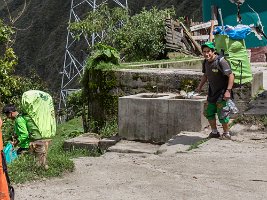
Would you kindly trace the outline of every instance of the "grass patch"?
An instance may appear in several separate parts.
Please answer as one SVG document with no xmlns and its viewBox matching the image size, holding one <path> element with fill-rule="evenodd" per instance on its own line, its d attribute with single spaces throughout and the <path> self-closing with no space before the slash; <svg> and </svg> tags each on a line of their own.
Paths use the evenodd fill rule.
<svg viewBox="0 0 267 200">
<path fill-rule="evenodd" d="M 116 118 L 112 120 L 106 122 L 104 126 L 103 126 L 99 132 L 99 134 L 101 137 L 102 138 L 106 138 L 116 135 L 118 132 L 118 122 Z"/>
<path fill-rule="evenodd" d="M 267 127 L 267 116 L 252 116 L 244 115 L 240 115 L 235 119 L 234 119 L 232 123 L 231 122 L 230 127 L 232 127 L 234 125 L 240 123 L 238 124 L 251 125 L 257 125 Z"/>
<path fill-rule="evenodd" d="M 131 66 L 135 65 L 133 66 L 138 65 L 150 64 L 165 63 L 171 63 L 177 61 L 194 61 L 202 59 L 198 57 L 189 56 L 185 56 L 187 57 L 182 57 L 170 59 L 155 60 L 151 61 L 145 61 L 135 62 L 125 63 L 121 63 L 121 68 L 135 68 Z"/>
<path fill-rule="evenodd" d="M 58 125 L 57 130 L 57 134 L 53 139 L 49 149 L 48 156 L 48 161 L 49 169 L 46 170 L 42 167 L 37 166 L 33 155 L 28 154 L 20 156 L 19 158 L 15 160 L 9 165 L 8 164 L 9 173 L 12 183 L 16 184 L 21 183 L 28 181 L 38 180 L 53 177 L 57 177 L 73 171 L 75 167 L 72 158 L 80 157 L 85 156 L 97 156 L 101 155 L 101 152 L 91 152 L 87 150 L 79 149 L 75 149 L 72 151 L 64 151 L 63 146 L 64 140 L 77 136 L 83 133 L 82 120 L 79 118 L 68 121 L 68 122 Z"/>
<path fill-rule="evenodd" d="M 210 138 L 205 138 L 195 143 L 190 145 L 190 146 L 187 150 L 187 151 L 191 151 L 191 150 L 199 148 L 199 144 L 200 145 L 208 141 L 209 139 Z"/>
</svg>

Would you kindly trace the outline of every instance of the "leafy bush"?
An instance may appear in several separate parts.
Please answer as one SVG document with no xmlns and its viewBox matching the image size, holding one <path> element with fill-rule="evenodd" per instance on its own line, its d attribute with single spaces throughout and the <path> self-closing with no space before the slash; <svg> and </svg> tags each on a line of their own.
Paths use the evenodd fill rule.
<svg viewBox="0 0 267 200">
<path fill-rule="evenodd" d="M 109 70 L 113 68 L 113 67 L 117 67 L 119 64 L 120 55 L 116 49 L 110 46 L 102 44 L 103 43 L 97 43 L 99 44 L 95 45 L 95 50 L 92 55 L 93 56 L 89 57 L 87 64 L 87 68 L 90 69 L 94 69 Z"/>
<path fill-rule="evenodd" d="M 81 21 L 70 24 L 70 28 L 75 34 L 78 39 L 82 33 L 89 35 L 103 31 L 104 34 L 100 40 L 102 43 L 110 45 L 119 50 L 121 55 L 125 56 L 126 61 L 136 61 L 157 59 L 160 55 L 164 54 L 165 45 L 164 44 L 165 28 L 164 23 L 166 18 L 175 14 L 174 9 L 159 10 L 155 8 L 148 10 L 143 9 L 140 14 L 137 14 L 131 17 L 124 8 L 108 8 L 106 4 L 95 11 L 89 12 L 87 18 Z"/>
<path fill-rule="evenodd" d="M 152 8 L 151 10 L 147 10 L 143 9 L 140 14 L 137 14 L 131 17 L 129 21 L 120 29 L 118 29 L 112 33 L 112 39 L 111 44 L 120 51 L 122 55 L 125 55 L 127 61 L 151 60 L 156 59 L 162 54 L 164 54 L 165 47 L 164 43 L 165 29 L 165 20 L 167 17 L 175 14 L 174 9 L 159 10 L 156 8 Z"/>
<path fill-rule="evenodd" d="M 69 96 L 68 94 L 67 101 L 67 106 L 68 104 L 67 110 L 68 110 L 66 114 L 68 119 L 72 119 L 76 117 L 82 116 L 83 112 L 83 103 L 82 94 L 82 90 L 77 90 L 79 91 L 72 92 Z"/>
<path fill-rule="evenodd" d="M 19 106 L 22 93 L 30 89 L 44 89 L 40 80 L 34 73 L 29 74 L 30 78 L 27 78 L 14 75 L 15 68 L 18 62 L 18 59 L 11 45 L 14 43 L 12 36 L 14 34 L 14 30 L 11 27 L 4 24 L 0 18 L 0 98 L 1 104 L 13 103 Z"/>
<path fill-rule="evenodd" d="M 75 22 L 70 24 L 70 27 L 71 31 L 77 36 L 75 37 L 79 39 L 81 35 L 81 33 L 86 33 L 87 35 L 91 35 L 94 33 L 101 33 L 102 37 L 100 39 L 101 42 L 108 40 L 109 40 L 110 34 L 111 33 L 117 28 L 121 27 L 121 24 L 127 22 L 129 18 L 128 12 L 127 10 L 120 7 L 109 8 L 106 3 L 101 5 L 101 6 L 94 11 L 92 11 L 88 12 L 87 17 L 83 20 L 79 22 Z M 103 34 L 100 32 L 104 31 Z"/>
<path fill-rule="evenodd" d="M 100 129 L 99 134 L 102 138 L 106 137 L 107 138 L 117 134 L 118 132 L 118 123 L 117 118 L 114 118 L 114 119 L 106 121 L 103 127 Z"/>
<path fill-rule="evenodd" d="M 12 41 L 11 38 L 11 37 L 14 32 L 14 30 L 9 26 L 5 25 L 1 19 L 0 20 L 0 45 L 5 44 Z"/>
<path fill-rule="evenodd" d="M 113 116 L 117 114 L 117 108 L 118 96 L 114 93 L 117 83 L 116 77 L 113 69 L 119 67 L 119 54 L 116 49 L 106 45 L 101 44 L 95 45 L 95 50 L 92 55 L 87 61 L 86 66 L 83 77 L 82 76 L 83 96 L 82 94 L 83 101 L 86 106 L 82 107 L 87 107 L 88 111 L 87 113 L 87 117 L 83 116 L 85 120 L 84 127 L 85 131 L 91 131 L 99 134 L 99 130 L 104 126 L 106 120 Z"/>
</svg>

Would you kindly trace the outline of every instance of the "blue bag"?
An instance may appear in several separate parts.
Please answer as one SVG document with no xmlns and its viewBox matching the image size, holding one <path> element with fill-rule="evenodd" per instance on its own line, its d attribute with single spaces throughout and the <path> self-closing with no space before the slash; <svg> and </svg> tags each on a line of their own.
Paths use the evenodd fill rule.
<svg viewBox="0 0 267 200">
<path fill-rule="evenodd" d="M 5 156 L 6 162 L 9 164 L 15 159 L 19 156 L 17 156 L 17 152 L 13 147 L 13 146 L 9 141 L 5 147 L 3 151 Z"/>
<path fill-rule="evenodd" d="M 240 24 L 234 27 L 228 25 L 224 26 L 224 31 L 221 26 L 219 26 L 215 27 L 213 34 L 215 35 L 218 34 L 224 34 L 229 36 L 229 38 L 236 40 L 241 40 L 245 39 L 247 35 L 251 33 L 251 31 L 252 31 L 250 27 L 246 25 L 242 25 Z"/>
</svg>

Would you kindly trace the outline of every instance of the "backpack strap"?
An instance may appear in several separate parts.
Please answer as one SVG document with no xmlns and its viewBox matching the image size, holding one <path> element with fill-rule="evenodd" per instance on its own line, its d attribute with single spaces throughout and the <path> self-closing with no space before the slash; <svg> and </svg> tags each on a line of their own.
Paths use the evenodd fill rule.
<svg viewBox="0 0 267 200">
<path fill-rule="evenodd" d="M 243 67 L 243 64 L 241 60 L 238 60 L 238 62 L 240 69 L 240 81 L 239 79 L 240 83 L 240 88 L 242 84 Z"/>
<path fill-rule="evenodd" d="M 216 61 L 215 59 L 217 69 L 222 73 L 224 73 L 223 68 L 221 62 L 224 58 L 225 59 L 223 55 L 219 54 L 216 59 Z M 206 59 L 205 59 L 202 64 L 202 68 L 204 68 L 207 61 Z"/>
<path fill-rule="evenodd" d="M 224 58 L 224 56 L 222 55 L 218 55 L 217 59 L 216 60 L 216 65 L 217 69 L 221 71 L 223 74 L 223 68 L 221 62 Z"/>
</svg>

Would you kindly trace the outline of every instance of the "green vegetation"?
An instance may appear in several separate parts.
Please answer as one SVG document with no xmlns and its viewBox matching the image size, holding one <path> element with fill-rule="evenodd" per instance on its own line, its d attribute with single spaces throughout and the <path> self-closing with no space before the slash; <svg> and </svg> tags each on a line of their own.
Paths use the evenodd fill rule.
<svg viewBox="0 0 267 200">
<path fill-rule="evenodd" d="M 236 124 L 238 123 L 242 124 L 246 124 L 250 125 L 255 124 L 253 125 L 258 125 L 262 126 L 267 127 L 267 116 L 253 116 L 243 115 L 239 115 L 230 125 L 231 127 Z"/>
<path fill-rule="evenodd" d="M 201 59 L 196 57 L 191 56 L 189 57 L 182 57 L 170 59 L 153 60 L 149 61 L 130 62 L 128 63 L 121 63 L 122 68 L 135 68 L 135 65 L 140 65 L 140 66 L 144 65 L 148 64 L 146 65 L 152 64 L 150 65 L 154 64 L 171 63 L 173 63 L 177 61 L 197 61 Z"/>
<path fill-rule="evenodd" d="M 130 16 L 126 10 L 121 8 L 110 8 L 105 4 L 95 11 L 89 12 L 86 19 L 85 19 L 80 22 L 72 23 L 69 28 L 74 32 L 76 32 L 76 36 L 79 38 L 82 32 L 88 35 L 100 32 L 104 30 L 106 34 L 100 39 L 102 43 L 115 47 L 123 57 L 127 61 L 153 60 L 165 57 L 165 47 L 164 43 L 165 29 L 165 19 L 169 16 L 175 15 L 174 9 L 159 10 L 155 8 L 148 10 L 143 9 L 140 13 L 133 16 Z"/>
<path fill-rule="evenodd" d="M 183 80 L 182 78 L 180 85 L 180 89 L 185 91 L 186 92 L 194 91 L 197 87 L 199 82 L 199 80 L 193 79 L 184 78 Z"/>
<path fill-rule="evenodd" d="M 190 151 L 197 148 L 202 144 L 208 141 L 209 139 L 210 138 L 205 138 L 191 145 L 190 146 L 187 150 L 188 151 Z"/>
<path fill-rule="evenodd" d="M 21 97 L 24 92 L 31 89 L 35 89 L 46 90 L 46 89 L 39 77 L 38 77 L 34 71 L 31 71 L 28 75 L 29 78 L 22 77 L 14 75 L 15 69 L 18 62 L 18 59 L 12 47 L 15 41 L 14 40 L 13 35 L 15 32 L 11 27 L 3 23 L 3 22 L 0 18 L 0 108 L 2 108 L 3 104 L 8 104 L 12 103 L 19 107 L 21 102 Z M 4 125 L 3 129 L 4 137 L 4 141 L 9 140 L 13 131 L 13 125 L 11 121 L 4 120 Z"/>
<path fill-rule="evenodd" d="M 12 46 L 15 42 L 12 37 L 15 32 L 11 27 L 3 23 L 3 22 L 0 18 L 0 104 L 13 103 L 20 106 L 20 100 L 23 93 L 24 92 L 30 89 L 40 89 L 44 90 L 46 88 L 42 84 L 38 76 L 33 72 L 27 75 L 31 78 L 22 77 L 14 75 L 15 67 L 18 63 L 18 59 L 14 52 Z"/>
<path fill-rule="evenodd" d="M 99 134 L 101 137 L 102 138 L 106 137 L 107 138 L 112 136 L 118 134 L 118 125 L 117 118 L 113 118 L 112 120 L 109 120 L 105 122 L 104 126 L 100 129 Z"/>
<path fill-rule="evenodd" d="M 165 57 L 165 46 L 164 42 L 165 32 L 165 19 L 169 16 L 175 15 L 174 9 L 159 10 L 155 8 L 150 9 L 152 10 L 147 10 L 143 9 L 140 13 L 130 17 L 128 23 L 125 23 L 121 29 L 117 29 L 113 36 L 113 40 L 111 44 L 115 47 L 120 51 L 122 55 L 125 55 L 125 59 L 130 61 L 151 60 L 160 59 Z"/>
<path fill-rule="evenodd" d="M 70 159 L 83 156 L 98 156 L 101 154 L 100 151 L 92 152 L 85 150 L 79 149 L 75 149 L 68 152 L 64 151 L 63 146 L 64 140 L 70 138 L 77 136 L 83 133 L 82 121 L 80 118 L 76 118 L 58 126 L 57 133 L 55 137 L 53 138 L 52 143 L 49 149 L 48 158 L 48 162 L 49 168 L 46 170 L 42 167 L 37 166 L 33 155 L 28 154 L 26 155 L 22 155 L 8 166 L 11 180 L 15 183 L 23 183 L 27 181 L 39 180 L 45 178 L 55 177 L 64 175 L 66 173 L 74 171 L 74 162 Z"/>
<path fill-rule="evenodd" d="M 105 126 L 106 122 L 118 115 L 117 114 L 118 94 L 116 93 L 117 81 L 114 70 L 119 66 L 119 54 L 116 49 L 106 45 L 100 44 L 95 46 L 95 49 L 91 57 L 88 58 L 86 66 L 82 80 L 82 94 L 81 96 L 83 104 L 83 108 L 88 108 L 87 112 L 83 114 L 85 132 L 92 131 L 90 132 L 99 133 L 101 129 Z"/>
</svg>

